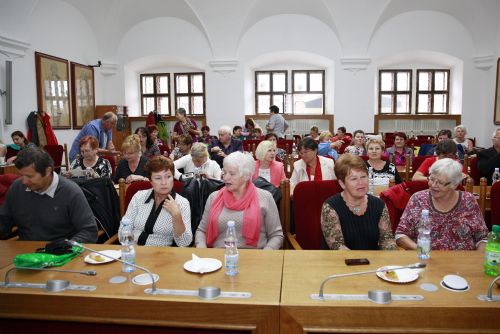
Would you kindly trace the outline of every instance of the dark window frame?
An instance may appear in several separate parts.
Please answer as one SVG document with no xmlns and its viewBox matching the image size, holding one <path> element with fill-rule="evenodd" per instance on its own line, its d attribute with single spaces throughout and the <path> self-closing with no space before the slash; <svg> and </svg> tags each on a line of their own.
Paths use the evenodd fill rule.
<svg viewBox="0 0 500 334">
<path fill-rule="evenodd" d="M 446 115 L 450 114 L 449 103 L 450 105 L 450 83 L 451 71 L 448 69 L 417 69 L 416 104 L 415 114 L 426 115 Z M 432 82 L 430 91 L 423 91 L 419 90 L 419 72 L 429 72 L 432 74 L 431 77 Z M 442 94 L 446 95 L 446 111 L 443 113 L 439 112 L 439 113 L 434 112 L 434 95 Z M 435 90 L 435 78 L 436 72 L 447 72 L 447 90 Z M 430 95 L 430 112 L 424 113 L 422 112 L 418 112 L 419 108 L 419 94 Z"/>
<path fill-rule="evenodd" d="M 144 98 L 154 98 L 155 110 L 159 111 L 159 98 L 166 97 L 169 99 L 168 108 L 168 114 L 162 114 L 165 115 L 170 115 L 171 111 L 170 105 L 171 99 L 171 92 L 170 73 L 144 73 L 140 75 L 141 111 L 141 115 L 147 115 L 153 110 L 147 111 L 144 110 Z M 151 94 L 143 94 L 143 77 L 152 77 L 155 83 L 153 87 L 155 91 Z M 158 82 L 160 77 L 164 77 L 166 76 L 168 80 L 168 93 L 157 93 L 159 82 Z"/>
<path fill-rule="evenodd" d="M 270 70 L 268 71 L 255 71 L 254 75 L 255 109 L 255 115 L 261 115 L 270 114 L 269 110 L 266 112 L 258 112 L 258 102 L 259 96 L 270 96 L 270 103 L 269 108 L 273 103 L 273 96 L 278 95 L 283 95 L 283 106 L 286 102 L 286 97 L 288 90 L 288 70 Z M 270 87 L 269 92 L 258 92 L 258 74 L 269 74 L 270 78 Z M 285 74 L 285 91 L 275 91 L 273 88 L 274 84 L 273 83 L 273 74 Z M 283 108 L 280 108 L 281 111 Z"/>
<path fill-rule="evenodd" d="M 321 94 L 323 99 L 322 106 L 322 111 L 321 115 L 325 115 L 325 76 L 326 70 L 291 70 L 292 86 L 292 106 L 292 110 L 291 114 L 295 114 L 294 105 L 295 105 L 294 100 L 295 94 Z M 310 91 L 310 73 L 322 73 L 322 91 Z M 307 73 L 306 86 L 307 87 L 306 91 L 295 91 L 295 73 Z"/>
<path fill-rule="evenodd" d="M 205 72 L 180 72 L 173 74 L 174 82 L 174 89 L 175 95 L 174 99 L 175 103 L 174 114 L 178 107 L 178 97 L 188 97 L 189 103 L 189 110 L 185 110 L 187 115 L 198 116 L 206 116 L 206 93 L 205 76 Z M 195 93 L 191 92 L 192 87 L 191 84 L 192 76 L 196 75 L 201 75 L 202 77 L 203 93 Z M 188 87 L 189 93 L 177 93 L 177 76 L 188 76 Z M 197 96 L 203 96 L 203 112 L 200 114 L 193 114 L 193 97 Z"/>
<path fill-rule="evenodd" d="M 413 69 L 379 69 L 378 86 L 378 115 L 407 115 L 412 114 L 412 97 Z M 405 91 L 401 91 L 397 90 L 397 73 L 409 73 L 409 90 Z M 408 112 L 402 113 L 397 112 L 397 95 L 407 95 L 409 98 L 409 105 Z M 382 91 L 382 73 L 391 73 L 393 76 L 393 81 L 394 83 L 393 90 L 387 91 Z M 382 95 L 392 95 L 392 104 L 390 113 L 382 113 Z"/>
</svg>

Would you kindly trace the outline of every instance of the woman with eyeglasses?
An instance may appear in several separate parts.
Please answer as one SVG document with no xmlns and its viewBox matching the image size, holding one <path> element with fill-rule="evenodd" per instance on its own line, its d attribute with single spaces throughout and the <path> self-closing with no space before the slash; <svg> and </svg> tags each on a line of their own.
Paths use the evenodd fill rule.
<svg viewBox="0 0 500 334">
<path fill-rule="evenodd" d="M 484 250 L 487 239 L 488 230 L 478 204 L 473 194 L 455 189 L 462 182 L 462 165 L 453 159 L 443 158 L 431 165 L 428 181 L 429 189 L 418 192 L 412 195 L 403 213 L 396 231 L 396 241 L 399 246 L 405 249 L 412 250 L 417 250 L 418 227 L 422 210 L 428 210 L 431 223 L 431 249 L 436 250 Z"/>
<path fill-rule="evenodd" d="M 301 159 L 294 162 L 292 175 L 290 179 L 290 190 L 293 194 L 293 190 L 298 183 L 304 181 L 314 181 L 331 180 L 336 179 L 334 171 L 334 160 L 322 156 L 318 156 L 318 143 L 313 139 L 309 137 L 306 137 L 299 142 L 298 149 Z"/>
<path fill-rule="evenodd" d="M 162 156 L 156 156 L 148 160 L 144 168 L 150 181 L 152 188 L 136 192 L 132 198 L 126 212 L 124 218 L 128 218 L 132 224 L 135 241 L 140 245 L 153 246 L 172 246 L 173 243 L 180 247 L 186 247 L 190 245 L 192 239 L 190 206 L 188 200 L 180 195 L 175 193 L 174 186 L 174 173 L 175 169 L 172 161 Z"/>
<path fill-rule="evenodd" d="M 235 221 L 238 248 L 265 249 L 280 249 L 284 237 L 276 204 L 270 192 L 256 187 L 252 182 L 255 165 L 253 157 L 249 154 L 237 151 L 230 154 L 223 160 L 223 180 L 225 185 L 221 190 L 214 192 L 208 197 L 203 215 L 195 235 L 195 243 L 198 248 L 212 247 L 217 248 L 224 248 L 224 239 L 228 221 Z"/>
<path fill-rule="evenodd" d="M 378 198 L 368 194 L 368 170 L 362 158 L 351 154 L 344 154 L 335 165 L 335 173 L 343 191 L 327 199 L 323 205 L 321 216 L 321 226 L 327 247 L 322 248 L 337 250 L 393 250 L 397 249 L 392 232 L 388 210 L 383 201 Z"/>
</svg>

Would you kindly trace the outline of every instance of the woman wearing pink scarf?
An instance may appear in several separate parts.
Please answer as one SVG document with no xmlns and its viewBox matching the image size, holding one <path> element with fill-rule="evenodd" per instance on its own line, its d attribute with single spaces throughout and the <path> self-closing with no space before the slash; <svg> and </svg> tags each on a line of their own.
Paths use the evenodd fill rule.
<svg viewBox="0 0 500 334">
<path fill-rule="evenodd" d="M 196 247 L 201 248 L 209 247 L 224 248 L 224 239 L 227 226 L 227 221 L 231 220 L 235 222 L 238 239 L 238 248 L 280 249 L 283 241 L 283 235 L 278 212 L 275 202 L 270 192 L 255 187 L 251 181 L 254 173 L 255 165 L 252 156 L 238 151 L 226 156 L 223 163 L 223 179 L 225 186 L 220 190 L 211 194 L 208 198 L 200 224 L 195 235 L 195 241 Z"/>
</svg>

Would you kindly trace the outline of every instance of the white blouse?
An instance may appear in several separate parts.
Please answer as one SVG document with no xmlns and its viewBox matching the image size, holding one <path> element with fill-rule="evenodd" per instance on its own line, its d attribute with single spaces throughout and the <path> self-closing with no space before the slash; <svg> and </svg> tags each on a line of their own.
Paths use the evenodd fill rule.
<svg viewBox="0 0 500 334">
<path fill-rule="evenodd" d="M 221 169 L 217 162 L 213 161 L 214 160 L 209 159 L 200 167 L 195 166 L 192 160 L 192 155 L 188 154 L 174 161 L 175 170 L 175 174 L 174 176 L 176 180 L 180 180 L 181 174 L 178 170 L 183 169 L 185 173 L 206 173 L 209 179 L 214 179 L 221 180 Z"/>
</svg>

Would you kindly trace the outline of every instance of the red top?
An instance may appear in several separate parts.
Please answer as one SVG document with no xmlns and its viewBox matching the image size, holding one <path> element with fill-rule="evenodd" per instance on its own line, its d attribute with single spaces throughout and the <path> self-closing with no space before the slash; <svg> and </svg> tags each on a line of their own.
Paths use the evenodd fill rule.
<svg viewBox="0 0 500 334">
<path fill-rule="evenodd" d="M 425 159 L 418 169 L 417 172 L 421 172 L 424 176 L 429 176 L 429 170 L 432 165 L 438 160 L 437 157 L 431 157 L 426 159 Z M 462 172 L 465 174 L 467 174 L 467 172 L 462 164 Z M 453 160 L 460 162 L 456 159 Z"/>
</svg>

